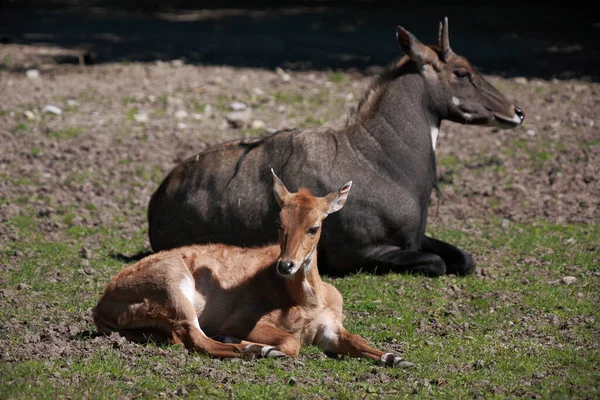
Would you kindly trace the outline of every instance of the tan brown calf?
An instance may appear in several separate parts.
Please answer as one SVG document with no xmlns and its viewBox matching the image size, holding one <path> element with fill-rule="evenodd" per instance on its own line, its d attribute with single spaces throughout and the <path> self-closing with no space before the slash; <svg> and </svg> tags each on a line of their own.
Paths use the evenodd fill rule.
<svg viewBox="0 0 600 400">
<path fill-rule="evenodd" d="M 357 357 L 371 358 L 385 365 L 411 365 L 398 356 L 372 348 L 361 336 L 348 332 L 342 325 L 342 297 L 337 289 L 321 280 L 316 263 L 316 249 L 321 231 L 321 224 L 328 214 L 338 211 L 345 203 L 352 182 L 346 183 L 340 190 L 323 197 L 314 197 L 308 189 L 302 188 L 296 193 L 290 193 L 273 171 L 273 193 L 281 209 L 278 223 L 279 245 L 256 248 L 244 248 L 220 244 L 194 245 L 157 253 L 125 268 L 111 280 L 94 310 L 94 318 L 97 328 L 104 333 L 117 332 L 134 341 L 143 342 L 151 341 L 182 344 L 188 349 L 219 357 L 258 356 L 266 357 L 297 356 L 302 345 L 313 344 L 328 352 Z"/>
</svg>

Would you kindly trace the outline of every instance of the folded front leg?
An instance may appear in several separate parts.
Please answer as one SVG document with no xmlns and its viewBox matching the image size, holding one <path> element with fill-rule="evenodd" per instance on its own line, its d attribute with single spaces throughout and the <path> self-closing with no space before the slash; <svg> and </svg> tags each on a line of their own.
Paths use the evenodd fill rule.
<svg viewBox="0 0 600 400">
<path fill-rule="evenodd" d="M 298 355 L 301 347 L 301 344 L 296 337 L 280 328 L 266 323 L 259 322 L 248 335 L 247 339 L 252 342 L 263 343 L 274 347 L 274 349 L 267 352 L 277 351 L 291 357 L 294 357 Z"/>
</svg>

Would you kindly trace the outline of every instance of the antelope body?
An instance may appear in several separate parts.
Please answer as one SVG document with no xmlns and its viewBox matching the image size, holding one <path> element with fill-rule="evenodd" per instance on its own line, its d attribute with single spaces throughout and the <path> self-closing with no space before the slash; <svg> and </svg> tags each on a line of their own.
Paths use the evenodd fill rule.
<svg viewBox="0 0 600 400">
<path fill-rule="evenodd" d="M 352 177 L 357 187 L 344 212 L 333 216 L 324 229 L 319 247 L 321 271 L 330 274 L 343 274 L 361 269 L 418 273 L 434 276 L 450 273 L 462 275 L 474 272 L 475 264 L 469 254 L 452 245 L 425 235 L 429 201 L 437 180 L 435 150 L 441 120 L 512 129 L 522 123 L 525 114 L 474 70 L 469 61 L 450 50 L 447 19 L 440 25 L 439 46 L 426 46 L 401 26 L 397 28 L 397 39 L 406 55 L 381 74 L 361 102 L 353 119 L 342 130 L 327 129 L 283 131 L 255 141 L 237 140 L 214 146 L 183 161 L 172 170 L 153 194 L 148 207 L 149 235 L 154 252 L 187 244 L 215 242 L 249 246 L 269 244 L 277 239 L 269 226 L 277 215 L 277 206 L 274 200 L 264 198 L 271 181 L 266 167 L 273 167 L 293 190 L 302 184 L 324 192 L 332 191 L 336 182 Z"/>
<path fill-rule="evenodd" d="M 370 347 L 363 338 L 344 329 L 342 323 L 342 295 L 332 286 L 322 281 L 318 273 L 316 254 L 323 218 L 343 207 L 351 185 L 350 181 L 338 191 L 321 198 L 312 196 L 307 188 L 291 194 L 273 172 L 275 198 L 281 207 L 278 225 L 279 245 L 256 248 L 244 248 L 221 244 L 195 245 L 153 254 L 125 268 L 112 279 L 94 310 L 94 318 L 97 328 L 104 333 L 116 331 L 134 341 L 144 342 L 149 340 L 182 344 L 192 351 L 202 352 L 216 357 L 257 356 L 272 357 L 297 355 L 302 345 L 313 344 L 331 353 L 370 358 L 386 365 L 411 365 L 400 357 Z"/>
</svg>

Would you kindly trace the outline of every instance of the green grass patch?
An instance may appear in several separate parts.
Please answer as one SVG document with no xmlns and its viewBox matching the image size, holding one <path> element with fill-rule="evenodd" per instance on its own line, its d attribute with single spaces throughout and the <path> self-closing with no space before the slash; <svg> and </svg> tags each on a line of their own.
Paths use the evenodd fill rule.
<svg viewBox="0 0 600 400">
<path fill-rule="evenodd" d="M 30 126 L 24 123 L 18 123 L 18 124 L 14 126 L 9 130 L 13 133 L 24 132 L 31 130 Z"/>
<path fill-rule="evenodd" d="M 72 139 L 77 137 L 81 135 L 84 131 L 84 129 L 80 127 L 68 127 L 70 128 L 63 129 L 53 130 L 48 133 L 49 136 L 54 138 L 61 139 Z"/>
<path fill-rule="evenodd" d="M 304 99 L 301 95 L 297 93 L 278 91 L 277 90 L 274 94 L 274 99 L 276 103 L 291 104 L 299 104 L 303 103 Z"/>
<path fill-rule="evenodd" d="M 336 73 L 333 73 L 329 74 L 328 79 L 329 81 L 337 84 L 341 84 L 346 82 L 347 80 L 347 76 L 342 73 L 334 72 Z"/>
<path fill-rule="evenodd" d="M 133 106 L 135 107 L 130 107 L 125 114 L 125 119 L 128 121 L 134 121 L 134 117 L 138 112 L 139 111 L 137 107 Z"/>
</svg>

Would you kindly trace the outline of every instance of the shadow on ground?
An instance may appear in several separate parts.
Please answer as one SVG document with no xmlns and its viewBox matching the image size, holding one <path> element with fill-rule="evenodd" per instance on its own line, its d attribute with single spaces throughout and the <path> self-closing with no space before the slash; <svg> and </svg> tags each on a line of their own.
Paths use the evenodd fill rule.
<svg viewBox="0 0 600 400">
<path fill-rule="evenodd" d="M 512 5 L 506 2 L 482 6 L 469 5 L 451 6 L 420 2 L 397 2 L 393 8 L 376 1 L 357 2 L 345 7 L 334 1 L 318 3 L 305 1 L 289 2 L 266 8 L 243 8 L 231 1 L 215 2 L 209 10 L 198 3 L 180 0 L 167 8 L 154 1 L 142 3 L 133 1 L 124 6 L 113 0 L 80 2 L 73 1 L 24 2 L 10 1 L 0 11 L 0 35 L 4 43 L 56 46 L 80 52 L 85 57 L 63 56 L 58 62 L 78 62 L 95 63 L 184 59 L 187 63 L 249 67 L 303 69 L 364 69 L 374 65 L 386 65 L 400 54 L 395 38 L 395 26 L 401 24 L 426 43 L 436 43 L 438 22 L 445 16 L 449 17 L 452 48 L 458 53 L 466 56 L 485 73 L 542 78 L 600 78 L 600 17 L 582 7 L 542 5 Z M 0 68 L 11 69 L 1 59 Z"/>
</svg>

